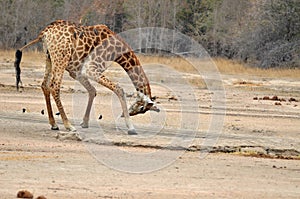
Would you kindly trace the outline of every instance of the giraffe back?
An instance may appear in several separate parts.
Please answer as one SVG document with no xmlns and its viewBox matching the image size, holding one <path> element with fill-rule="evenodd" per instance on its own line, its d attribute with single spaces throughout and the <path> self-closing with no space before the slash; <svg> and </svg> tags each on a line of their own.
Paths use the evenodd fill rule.
<svg viewBox="0 0 300 199">
<path fill-rule="evenodd" d="M 105 25 L 85 26 L 78 25 L 74 23 L 66 21 L 61 20 L 57 20 L 49 25 L 42 31 L 44 46 L 45 51 L 47 51 L 55 65 L 63 67 L 70 72 L 75 72 L 81 70 L 82 64 L 88 56 L 94 56 L 90 59 L 94 59 L 95 56 L 102 56 L 93 51 L 97 48 L 105 48 L 105 61 L 114 61 L 118 59 L 123 53 L 132 51 L 131 49 L 127 44 Z M 116 44 L 116 41 L 120 43 L 119 48 Z M 110 42 L 114 42 L 112 46 Z"/>
</svg>

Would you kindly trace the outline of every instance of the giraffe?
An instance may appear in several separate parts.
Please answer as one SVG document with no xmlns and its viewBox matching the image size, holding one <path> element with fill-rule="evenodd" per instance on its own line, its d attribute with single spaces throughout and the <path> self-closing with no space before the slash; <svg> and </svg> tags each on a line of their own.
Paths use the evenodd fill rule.
<svg viewBox="0 0 300 199">
<path fill-rule="evenodd" d="M 89 80 L 92 80 L 106 87 L 115 93 L 118 97 L 123 111 L 122 116 L 125 120 L 129 135 L 133 135 L 137 134 L 130 118 L 130 116 L 144 113 L 149 110 L 160 112 L 151 95 L 151 90 L 149 81 L 143 69 L 139 60 L 129 45 L 105 25 L 83 26 L 68 21 L 60 20 L 56 20 L 44 28 L 37 37 L 26 45 L 16 51 L 15 67 L 16 71 L 16 86 L 19 91 L 19 84 L 22 84 L 20 76 L 20 64 L 22 56 L 22 51 L 29 46 L 42 41 L 44 52 L 46 56 L 46 64 L 44 78 L 41 87 L 45 98 L 47 109 L 49 122 L 52 130 L 59 130 L 58 126 L 55 121 L 50 101 L 51 94 L 60 113 L 65 128 L 70 131 L 76 131 L 76 129 L 70 122 L 67 117 L 60 99 L 60 88 L 64 71 L 68 71 L 70 76 L 74 79 L 79 81 L 88 92 L 89 95 L 86 110 L 80 127 L 88 129 L 90 113 L 93 101 L 96 95 L 96 90 Z M 126 71 L 134 86 L 137 92 L 137 98 L 135 103 L 128 109 L 124 90 L 116 83 L 111 81 L 102 74 L 108 67 L 107 61 L 113 61 L 119 64 Z"/>
</svg>

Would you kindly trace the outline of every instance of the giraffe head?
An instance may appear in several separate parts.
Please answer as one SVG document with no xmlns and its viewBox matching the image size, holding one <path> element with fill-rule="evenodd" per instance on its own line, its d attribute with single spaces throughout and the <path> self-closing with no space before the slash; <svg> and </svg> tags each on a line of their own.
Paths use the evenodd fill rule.
<svg viewBox="0 0 300 199">
<path fill-rule="evenodd" d="M 152 111 L 160 112 L 160 110 L 155 104 L 154 100 L 152 100 L 147 96 L 142 93 L 138 92 L 138 96 L 136 102 L 130 106 L 129 111 L 129 115 L 132 116 L 139 114 L 143 114 L 149 110 Z M 123 117 L 123 114 L 122 115 Z"/>
<path fill-rule="evenodd" d="M 160 110 L 155 104 L 153 101 L 149 102 L 140 100 L 138 102 L 137 100 L 134 104 L 133 103 L 129 109 L 129 115 L 132 116 L 139 114 L 142 114 L 148 111 L 149 110 L 153 111 L 160 112 Z"/>
</svg>

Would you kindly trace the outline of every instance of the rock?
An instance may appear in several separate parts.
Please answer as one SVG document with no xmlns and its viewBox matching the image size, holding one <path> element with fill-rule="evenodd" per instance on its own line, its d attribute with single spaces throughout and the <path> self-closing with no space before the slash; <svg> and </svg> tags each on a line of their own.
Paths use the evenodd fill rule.
<svg viewBox="0 0 300 199">
<path fill-rule="evenodd" d="M 270 97 L 269 96 L 265 96 L 264 95 L 263 100 L 270 100 Z"/>
<path fill-rule="evenodd" d="M 17 193 L 17 198 L 28 198 L 32 199 L 33 198 L 33 194 L 26 190 L 22 190 Z"/>
<path fill-rule="evenodd" d="M 56 138 L 62 141 L 67 140 L 82 141 L 82 138 L 78 132 L 59 132 L 58 134 L 57 132 Z"/>
<path fill-rule="evenodd" d="M 267 154 L 266 150 L 262 147 L 256 146 L 258 147 L 245 147 L 241 148 L 240 152 L 243 153 L 262 155 L 266 155 Z"/>
</svg>

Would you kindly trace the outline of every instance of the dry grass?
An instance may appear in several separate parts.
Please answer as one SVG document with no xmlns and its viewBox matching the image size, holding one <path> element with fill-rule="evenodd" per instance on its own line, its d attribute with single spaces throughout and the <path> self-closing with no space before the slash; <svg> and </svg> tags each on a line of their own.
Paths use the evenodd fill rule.
<svg viewBox="0 0 300 199">
<path fill-rule="evenodd" d="M 37 51 L 25 51 L 23 52 L 22 61 L 22 67 L 32 68 L 36 68 L 37 65 L 44 65 L 45 61 L 45 56 L 43 52 Z M 15 59 L 15 51 L 13 50 L 0 50 L 0 63 L 13 63 Z M 0 66 L 1 68 L 1 64 Z"/>
<path fill-rule="evenodd" d="M 263 69 L 255 67 L 248 66 L 244 64 L 237 61 L 220 58 L 215 58 L 211 61 L 217 66 L 217 68 L 221 74 L 242 75 L 250 75 L 262 77 L 279 78 L 285 77 L 290 78 L 300 78 L 300 69 L 282 69 L 278 68 L 272 69 Z M 195 70 L 193 66 L 187 61 L 182 58 L 178 57 L 172 57 L 152 56 L 148 56 L 138 55 L 142 63 L 157 63 L 164 64 L 168 65 L 181 72 L 193 73 Z M 205 67 L 213 64 L 209 61 L 203 61 L 199 60 L 198 62 Z"/>
<path fill-rule="evenodd" d="M 216 66 L 221 74 L 242 75 L 248 75 L 261 77 L 280 78 L 300 78 L 300 69 L 262 69 L 254 67 L 248 66 L 237 61 L 230 60 L 221 58 L 216 58 L 212 60 Z M 196 71 L 194 66 L 186 60 L 180 57 L 173 57 L 153 56 L 137 55 L 140 59 L 142 64 L 153 63 L 157 63 L 167 65 L 173 68 L 178 71 L 186 73 L 195 73 Z M 38 65 L 44 65 L 44 56 L 43 52 L 37 51 L 23 51 L 22 66 L 25 67 L 35 67 Z M 0 63 L 13 63 L 15 51 L 11 50 L 0 50 Z M 210 60 L 206 61 L 199 60 L 198 62 L 203 66 L 203 68 L 211 66 Z"/>
<path fill-rule="evenodd" d="M 152 56 L 138 55 L 139 58 L 142 64 L 154 63 L 158 63 L 160 64 L 169 66 L 178 71 L 183 72 L 192 73 L 190 72 L 195 72 L 195 69 L 191 63 L 190 63 L 186 60 L 180 57 L 170 57 L 156 56 Z"/>
<path fill-rule="evenodd" d="M 300 68 L 296 69 L 282 69 L 278 68 L 268 69 L 263 69 L 255 67 L 248 66 L 240 62 L 231 60 L 219 58 L 216 58 L 213 60 L 222 74 L 230 74 L 235 75 L 235 74 L 239 75 L 243 74 L 244 75 L 252 75 L 261 77 L 280 78 L 300 78 Z"/>
</svg>

